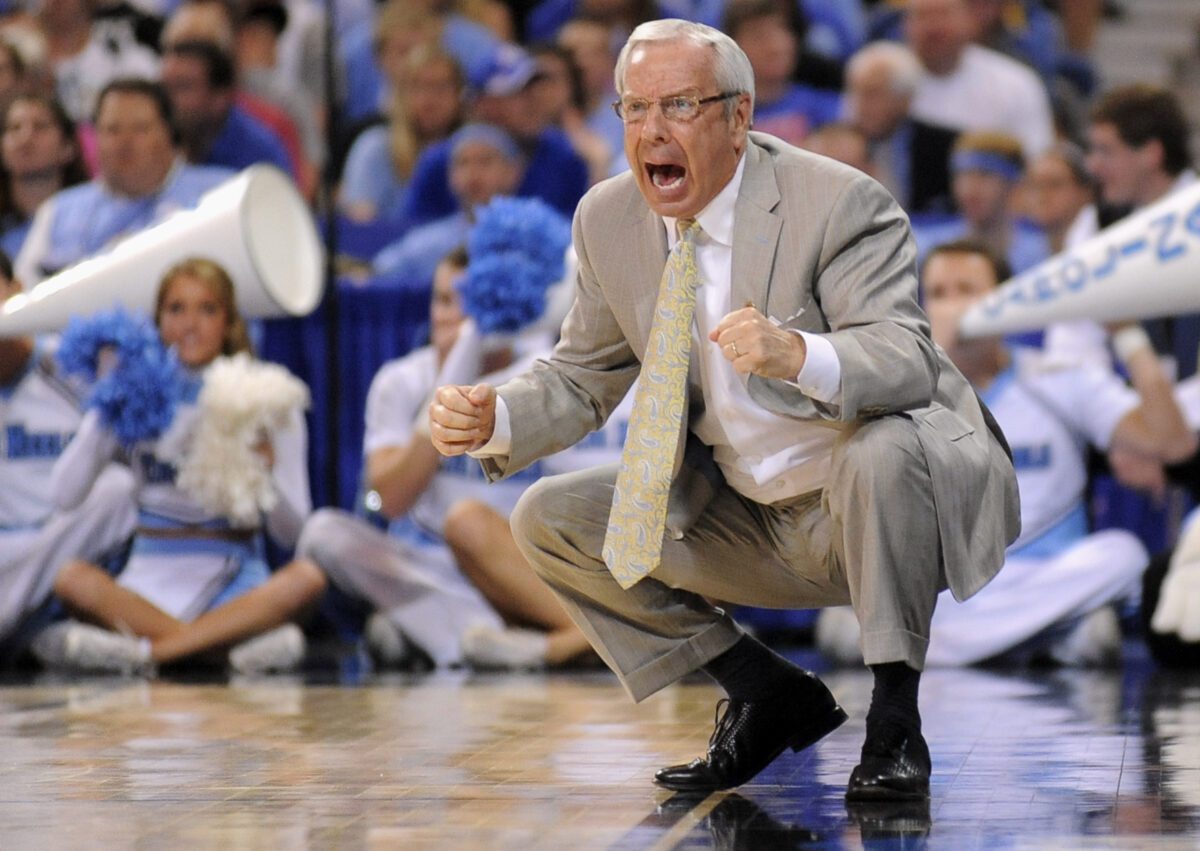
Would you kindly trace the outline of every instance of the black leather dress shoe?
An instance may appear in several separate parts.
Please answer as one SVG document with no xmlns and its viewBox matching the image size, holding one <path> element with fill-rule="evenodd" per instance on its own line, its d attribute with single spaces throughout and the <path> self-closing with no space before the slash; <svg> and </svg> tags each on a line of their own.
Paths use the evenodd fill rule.
<svg viewBox="0 0 1200 851">
<path fill-rule="evenodd" d="M 927 745 L 919 732 L 891 728 L 874 733 L 869 731 L 863 747 L 860 764 L 852 771 L 846 794 L 847 801 L 887 801 L 920 800 L 928 797 L 931 763 Z"/>
<path fill-rule="evenodd" d="M 797 752 L 814 743 L 841 725 L 848 717 L 821 681 L 808 672 L 779 695 L 766 700 L 746 701 L 723 700 L 717 704 L 717 713 L 725 706 L 710 740 L 706 756 L 685 764 L 666 767 L 655 773 L 655 782 L 664 787 L 679 791 L 704 792 L 735 787 L 749 781 L 788 747 Z"/>
</svg>

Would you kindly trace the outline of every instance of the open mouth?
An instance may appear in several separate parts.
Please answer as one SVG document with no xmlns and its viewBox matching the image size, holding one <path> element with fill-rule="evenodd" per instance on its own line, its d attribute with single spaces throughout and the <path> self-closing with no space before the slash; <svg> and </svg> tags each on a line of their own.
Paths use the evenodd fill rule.
<svg viewBox="0 0 1200 851">
<path fill-rule="evenodd" d="M 647 171 L 653 185 L 661 189 L 669 189 L 679 185 L 684 179 L 686 173 L 683 167 L 673 164 L 646 164 Z"/>
</svg>

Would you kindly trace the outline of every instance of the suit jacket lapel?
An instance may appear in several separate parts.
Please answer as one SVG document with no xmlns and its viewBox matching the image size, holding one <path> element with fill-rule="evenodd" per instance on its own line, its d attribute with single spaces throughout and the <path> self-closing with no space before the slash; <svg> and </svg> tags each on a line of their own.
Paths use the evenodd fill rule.
<svg viewBox="0 0 1200 851">
<path fill-rule="evenodd" d="M 747 159 L 735 210 L 731 292 L 731 309 L 739 309 L 747 302 L 752 302 L 762 313 L 767 313 L 770 280 L 783 223 L 782 217 L 774 212 L 780 200 L 780 194 L 772 161 L 767 153 L 750 141 L 745 155 Z"/>
</svg>

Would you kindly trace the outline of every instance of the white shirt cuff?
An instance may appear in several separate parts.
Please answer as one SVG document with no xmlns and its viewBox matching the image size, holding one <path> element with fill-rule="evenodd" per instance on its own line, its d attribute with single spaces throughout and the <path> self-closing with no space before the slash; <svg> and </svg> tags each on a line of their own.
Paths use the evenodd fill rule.
<svg viewBox="0 0 1200 851">
<path fill-rule="evenodd" d="M 493 436 L 486 443 L 474 450 L 468 451 L 468 455 L 475 458 L 503 456 L 507 456 L 510 452 L 511 444 L 511 425 L 510 416 L 506 404 L 501 396 L 497 395 L 496 400 Z"/>
<path fill-rule="evenodd" d="M 841 395 L 840 380 L 841 373 L 839 360 L 835 348 L 824 336 L 802 331 L 792 331 L 803 338 L 806 345 L 806 359 L 795 379 L 789 382 L 811 398 L 824 403 L 834 405 L 840 404 Z"/>
</svg>

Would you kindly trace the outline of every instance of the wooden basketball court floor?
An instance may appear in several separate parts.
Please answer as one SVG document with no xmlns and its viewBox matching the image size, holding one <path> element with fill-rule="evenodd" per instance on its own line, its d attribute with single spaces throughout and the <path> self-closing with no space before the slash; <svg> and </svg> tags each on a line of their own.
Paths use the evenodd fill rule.
<svg viewBox="0 0 1200 851">
<path fill-rule="evenodd" d="M 635 706 L 605 671 L 539 674 L 377 674 L 348 663 L 333 675 L 202 680 L 18 677 L 0 684 L 0 849 L 517 849 L 531 849 L 1032 848 L 1200 848 L 1200 678 L 1164 674 L 1137 660 L 1120 671 L 931 671 L 922 680 L 921 704 L 935 769 L 929 806 L 849 809 L 841 796 L 861 743 L 871 680 L 863 669 L 824 672 L 852 720 L 804 754 L 786 754 L 753 782 L 733 792 L 689 799 L 657 788 L 649 780 L 656 767 L 700 755 L 710 734 L 717 689 L 699 679 L 678 684 Z"/>
</svg>

